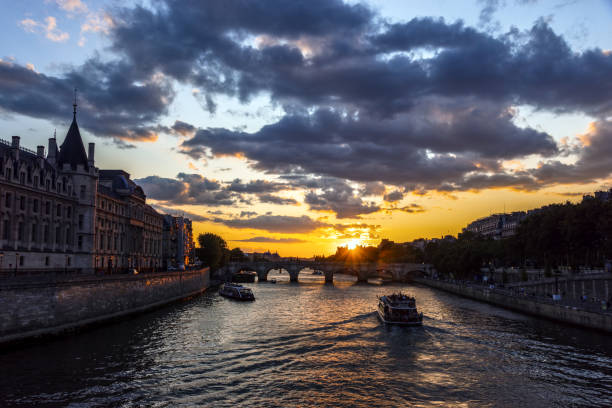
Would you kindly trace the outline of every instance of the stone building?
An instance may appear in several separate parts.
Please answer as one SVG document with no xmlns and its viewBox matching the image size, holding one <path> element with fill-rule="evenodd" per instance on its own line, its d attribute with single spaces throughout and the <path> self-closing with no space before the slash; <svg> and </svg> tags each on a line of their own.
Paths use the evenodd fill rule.
<svg viewBox="0 0 612 408">
<path fill-rule="evenodd" d="M 162 238 L 163 216 L 157 213 L 153 208 L 146 204 L 146 197 L 142 189 L 131 180 L 129 174 L 122 170 L 99 170 L 99 179 L 96 212 L 96 235 L 95 266 L 97 270 L 105 270 L 112 271 L 119 270 L 136 269 L 140 271 L 150 271 L 160 269 L 162 265 Z"/>
<path fill-rule="evenodd" d="M 187 266 L 195 263 L 195 247 L 193 239 L 192 223 L 190 219 L 180 216 L 164 215 L 163 230 L 163 251 L 164 267 L 175 267 L 179 269 L 183 269 Z"/>
<path fill-rule="evenodd" d="M 99 170 L 94 163 L 94 144 L 90 143 L 86 154 L 76 119 L 76 106 L 75 102 L 72 122 L 64 141 L 58 150 L 56 137 L 50 138 L 46 158 L 44 146 L 38 146 L 35 152 L 20 146 L 20 136 L 13 136 L 11 142 L 0 140 L 0 268 L 3 275 L 44 272 L 78 272 L 85 273 L 126 271 L 131 268 L 150 270 L 161 267 L 163 217 L 146 204 L 146 197 L 142 189 L 129 179 L 129 174 L 120 170 Z"/>
<path fill-rule="evenodd" d="M 469 231 L 481 235 L 486 238 L 497 239 L 507 238 L 514 235 L 521 220 L 525 218 L 527 214 L 524 212 L 520 211 L 507 214 L 493 214 L 489 216 L 481 218 L 472 222 L 465 227 L 463 231 Z"/>
</svg>

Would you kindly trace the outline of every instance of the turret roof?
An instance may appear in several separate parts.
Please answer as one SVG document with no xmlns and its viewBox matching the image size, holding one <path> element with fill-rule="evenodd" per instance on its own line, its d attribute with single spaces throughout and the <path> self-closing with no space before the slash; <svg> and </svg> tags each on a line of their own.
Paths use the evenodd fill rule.
<svg viewBox="0 0 612 408">
<path fill-rule="evenodd" d="M 80 133 L 76 118 L 76 104 L 75 107 L 73 120 L 65 139 L 60 148 L 59 155 L 57 161 L 60 167 L 60 168 L 66 163 L 70 164 L 72 169 L 76 170 L 78 164 L 82 164 L 87 171 L 89 170 L 88 165 L 88 160 Z"/>
</svg>

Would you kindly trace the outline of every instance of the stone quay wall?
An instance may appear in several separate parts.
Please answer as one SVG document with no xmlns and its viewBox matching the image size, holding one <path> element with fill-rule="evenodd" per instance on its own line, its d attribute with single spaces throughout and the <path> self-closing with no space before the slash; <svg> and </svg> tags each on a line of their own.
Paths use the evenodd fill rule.
<svg viewBox="0 0 612 408">
<path fill-rule="evenodd" d="M 575 307 L 571 307 L 560 304 L 540 302 L 524 296 L 514 296 L 498 292 L 498 291 L 476 286 L 468 286 L 444 281 L 422 278 L 414 278 L 415 282 L 462 296 L 473 299 L 489 303 L 516 311 L 548 319 L 592 329 L 595 329 L 612 333 L 612 312 L 595 312 L 583 310 Z"/>
<path fill-rule="evenodd" d="M 43 336 L 56 335 L 130 315 L 142 312 L 201 293 L 210 285 L 209 268 L 197 270 L 130 275 L 97 276 L 93 275 L 67 276 L 16 281 L 0 281 L 0 345 L 18 344 L 22 341 Z"/>
</svg>

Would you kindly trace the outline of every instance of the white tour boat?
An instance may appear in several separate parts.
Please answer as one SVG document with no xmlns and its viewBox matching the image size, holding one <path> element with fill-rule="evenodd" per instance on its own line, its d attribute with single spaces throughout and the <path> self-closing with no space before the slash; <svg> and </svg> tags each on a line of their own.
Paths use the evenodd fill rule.
<svg viewBox="0 0 612 408">
<path fill-rule="evenodd" d="M 380 318 L 384 323 L 413 326 L 422 325 L 423 315 L 417 311 L 415 298 L 404 294 L 401 293 L 382 296 L 379 299 L 378 310 L 378 314 Z"/>
<path fill-rule="evenodd" d="M 242 287 L 244 286 L 234 283 L 226 282 L 219 290 L 219 294 L 222 296 L 238 300 L 242 300 L 249 301 L 255 300 L 254 295 L 250 288 Z"/>
</svg>

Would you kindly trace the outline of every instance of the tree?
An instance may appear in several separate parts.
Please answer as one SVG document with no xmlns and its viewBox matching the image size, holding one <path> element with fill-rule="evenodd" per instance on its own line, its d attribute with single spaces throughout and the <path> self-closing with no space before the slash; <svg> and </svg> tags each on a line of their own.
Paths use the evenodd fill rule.
<svg viewBox="0 0 612 408">
<path fill-rule="evenodd" d="M 199 242 L 198 255 L 199 259 L 213 271 L 217 269 L 221 266 L 223 266 L 224 254 L 228 252 L 226 243 L 224 239 L 217 235 L 212 233 L 206 233 L 198 235 L 198 244 Z"/>
<path fill-rule="evenodd" d="M 232 249 L 229 254 L 229 260 L 232 261 L 236 261 L 240 262 L 245 260 L 246 256 L 245 255 L 241 249 L 237 247 Z"/>
</svg>

